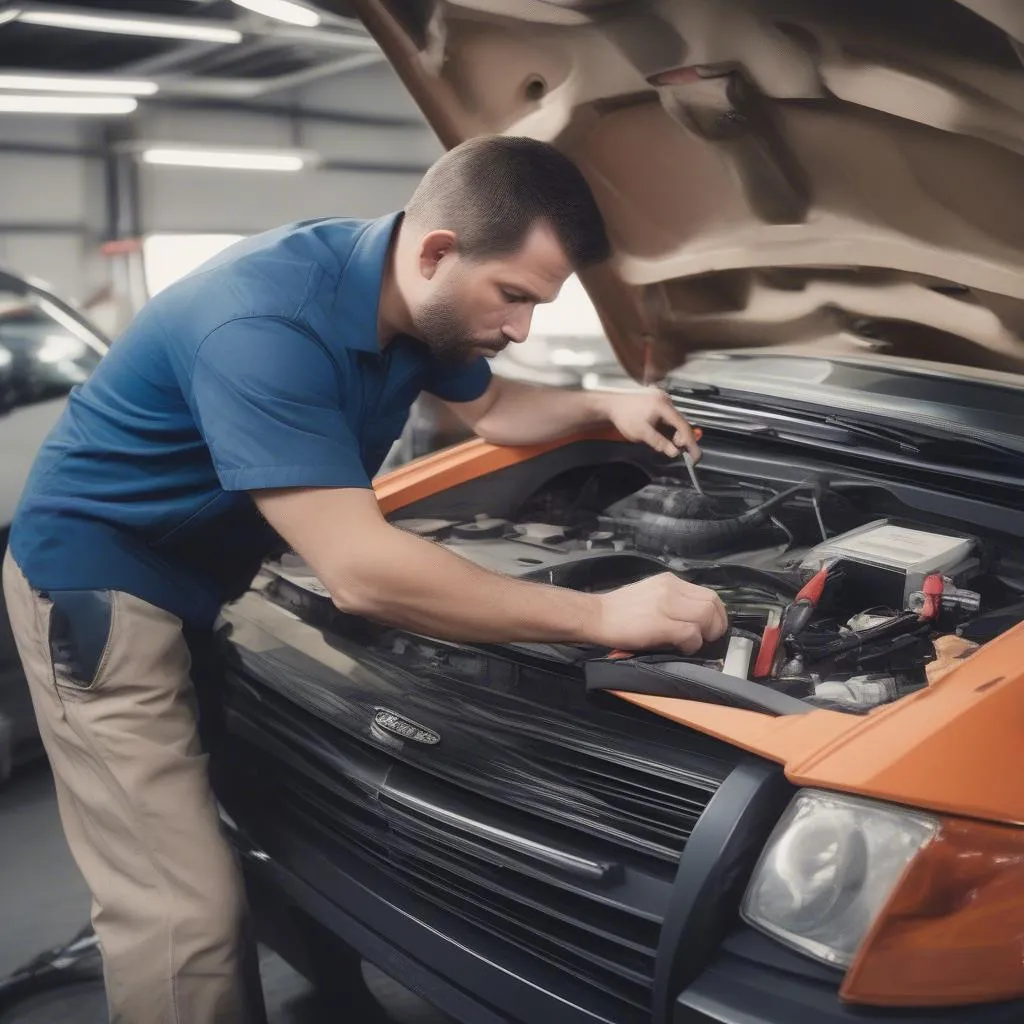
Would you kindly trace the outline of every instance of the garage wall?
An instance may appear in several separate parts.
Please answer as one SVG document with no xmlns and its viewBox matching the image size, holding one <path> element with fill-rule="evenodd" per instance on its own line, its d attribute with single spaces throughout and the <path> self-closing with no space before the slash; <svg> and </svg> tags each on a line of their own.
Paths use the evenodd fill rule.
<svg viewBox="0 0 1024 1024">
<path fill-rule="evenodd" d="M 140 168 L 141 217 L 147 230 L 174 231 L 252 232 L 296 219 L 328 215 L 372 217 L 402 206 L 415 187 L 423 170 L 441 153 L 440 146 L 388 65 L 382 63 L 318 83 L 295 95 L 270 96 L 268 103 L 357 118 L 380 117 L 413 124 L 389 126 L 332 123 L 298 116 L 294 119 L 256 114 L 204 114 L 163 109 L 156 104 L 137 127 L 138 138 L 227 146 L 231 145 L 310 149 L 327 160 L 341 163 L 392 164 L 407 170 L 311 170 L 293 174 L 212 171 L 146 166 Z"/>
<path fill-rule="evenodd" d="M 322 80 L 304 87 L 301 94 L 304 103 L 313 108 L 333 109 L 363 116 L 398 117 L 420 120 L 422 116 L 417 106 L 389 64 L 382 62 L 352 71 L 342 76 Z"/>
<path fill-rule="evenodd" d="M 47 280 L 61 293 L 82 300 L 105 279 L 106 266 L 96 251 L 104 226 L 105 208 L 102 161 L 74 154 L 95 146 L 97 127 L 80 121 L 0 115 L 0 265 Z"/>
<path fill-rule="evenodd" d="M 297 117 L 245 112 L 196 112 L 143 101 L 138 114 L 122 126 L 137 140 L 172 143 L 309 149 L 336 163 L 393 164 L 396 169 L 350 169 L 312 170 L 291 174 L 138 166 L 138 214 L 142 232 L 252 233 L 293 220 L 328 215 L 371 217 L 396 209 L 408 199 L 424 168 L 441 153 L 440 147 L 388 65 L 382 63 L 316 83 L 299 93 L 268 96 L 267 102 L 296 111 Z M 81 303 L 111 278 L 111 264 L 96 252 L 107 222 L 103 161 L 98 158 L 11 153 L 18 144 L 75 148 L 96 146 L 101 128 L 87 121 L 0 116 L 0 263 L 48 279 L 61 293 Z M 382 117 L 397 123 L 385 126 L 302 118 L 301 109 L 358 118 Z"/>
<path fill-rule="evenodd" d="M 178 112 L 156 112 L 144 124 L 148 139 L 228 146 L 235 145 L 311 149 L 327 160 L 350 163 L 392 163 L 408 170 L 310 170 L 292 174 L 223 171 L 141 165 L 139 179 L 142 224 L 149 231 L 251 232 L 301 218 L 331 215 L 365 217 L 376 216 L 403 205 L 437 152 L 436 140 L 425 128 L 383 128 L 306 123 L 295 137 L 286 122 L 253 114 L 228 118 L 221 115 L 184 115 Z"/>
</svg>

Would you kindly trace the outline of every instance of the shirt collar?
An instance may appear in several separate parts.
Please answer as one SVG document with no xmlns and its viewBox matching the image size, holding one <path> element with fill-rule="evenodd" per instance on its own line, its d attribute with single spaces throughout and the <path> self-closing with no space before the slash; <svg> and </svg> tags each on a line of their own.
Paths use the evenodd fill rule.
<svg viewBox="0 0 1024 1024">
<path fill-rule="evenodd" d="M 346 347 L 380 354 L 377 323 L 381 289 L 390 243 L 402 214 L 401 210 L 369 222 L 359 235 L 351 251 L 339 282 L 335 304 L 335 312 L 344 333 Z"/>
</svg>

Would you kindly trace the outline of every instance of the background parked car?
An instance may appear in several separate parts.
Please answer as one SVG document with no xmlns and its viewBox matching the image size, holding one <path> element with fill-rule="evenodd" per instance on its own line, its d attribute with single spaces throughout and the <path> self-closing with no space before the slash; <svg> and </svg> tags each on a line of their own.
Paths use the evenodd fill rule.
<svg viewBox="0 0 1024 1024">
<path fill-rule="evenodd" d="M 69 392 L 88 377 L 110 345 L 108 339 L 82 315 L 40 283 L 0 269 L 0 556 L 5 552 L 12 517 L 37 450 L 60 415 Z M 7 616 L 6 604 L 0 591 L 0 780 L 6 777 L 12 765 L 35 748 L 36 730 L 35 720 Z"/>
</svg>

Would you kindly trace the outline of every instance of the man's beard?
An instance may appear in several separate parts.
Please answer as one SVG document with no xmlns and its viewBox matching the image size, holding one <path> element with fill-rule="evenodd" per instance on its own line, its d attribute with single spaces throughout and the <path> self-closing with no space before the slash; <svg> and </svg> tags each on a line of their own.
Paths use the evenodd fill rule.
<svg viewBox="0 0 1024 1024">
<path fill-rule="evenodd" d="M 434 356 L 446 363 L 465 364 L 480 355 L 494 355 L 508 344 L 508 339 L 500 332 L 492 338 L 475 338 L 448 295 L 439 295 L 429 304 L 420 309 L 414 319 L 415 336 L 428 346 Z"/>
</svg>

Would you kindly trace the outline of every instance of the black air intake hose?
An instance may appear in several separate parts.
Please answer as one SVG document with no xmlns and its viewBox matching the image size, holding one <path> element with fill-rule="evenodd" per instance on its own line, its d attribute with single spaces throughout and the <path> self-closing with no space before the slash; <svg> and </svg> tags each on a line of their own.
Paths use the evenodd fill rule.
<svg viewBox="0 0 1024 1024">
<path fill-rule="evenodd" d="M 667 515 L 645 512 L 642 517 L 633 521 L 634 537 L 638 548 L 643 551 L 684 556 L 704 555 L 733 547 L 741 540 L 752 534 L 763 522 L 766 515 L 753 519 L 742 516 L 716 520 L 680 519 Z"/>
<path fill-rule="evenodd" d="M 662 515 L 673 519 L 706 520 L 721 516 L 722 510 L 714 499 L 688 488 L 656 484 L 650 484 L 632 499 L 630 513 L 641 512 L 645 514 Z M 740 503 L 736 509 L 730 511 L 742 511 L 744 504 Z"/>
<path fill-rule="evenodd" d="M 750 536 L 769 519 L 774 509 L 802 491 L 820 488 L 823 482 L 814 476 L 774 496 L 761 504 L 737 516 L 715 519 L 676 518 L 670 515 L 655 513 L 643 513 L 633 521 L 635 542 L 641 550 L 684 556 L 697 556 L 727 549 Z"/>
</svg>

